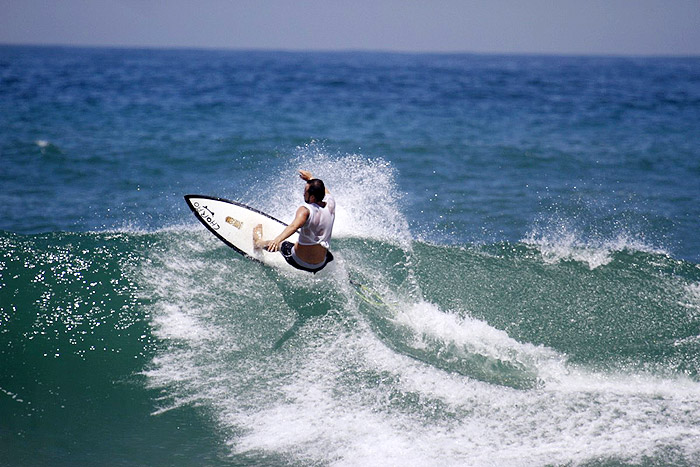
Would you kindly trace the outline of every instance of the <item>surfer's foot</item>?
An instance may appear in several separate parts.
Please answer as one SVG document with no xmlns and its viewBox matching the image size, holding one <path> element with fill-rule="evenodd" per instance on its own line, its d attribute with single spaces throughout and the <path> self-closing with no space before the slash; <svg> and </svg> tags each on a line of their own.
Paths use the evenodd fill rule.
<svg viewBox="0 0 700 467">
<path fill-rule="evenodd" d="M 253 240 L 254 248 L 256 249 L 260 249 L 266 246 L 262 240 L 262 224 L 258 224 L 253 230 Z"/>
</svg>

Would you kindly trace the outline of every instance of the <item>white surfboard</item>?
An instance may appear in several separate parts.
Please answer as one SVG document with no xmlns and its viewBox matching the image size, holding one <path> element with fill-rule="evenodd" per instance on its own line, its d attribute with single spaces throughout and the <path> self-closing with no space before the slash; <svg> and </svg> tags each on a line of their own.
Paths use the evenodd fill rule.
<svg viewBox="0 0 700 467">
<path fill-rule="evenodd" d="M 226 244 L 239 253 L 272 266 L 293 269 L 285 260 L 279 252 L 270 253 L 264 250 L 253 249 L 253 229 L 259 224 L 263 225 L 263 239 L 272 239 L 284 230 L 287 224 L 265 213 L 240 203 L 220 198 L 201 195 L 186 195 L 185 199 L 190 208 L 205 227 Z M 286 240 L 295 244 L 299 234 L 295 233 Z"/>
</svg>

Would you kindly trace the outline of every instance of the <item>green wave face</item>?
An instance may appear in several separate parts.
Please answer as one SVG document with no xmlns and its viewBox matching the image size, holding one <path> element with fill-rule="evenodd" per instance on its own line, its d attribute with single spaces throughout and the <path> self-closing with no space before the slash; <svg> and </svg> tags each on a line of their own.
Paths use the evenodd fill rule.
<svg viewBox="0 0 700 467">
<path fill-rule="evenodd" d="M 652 370 L 661 374 L 682 374 L 698 378 L 697 337 L 700 331 L 697 315 L 699 271 L 697 265 L 673 259 L 664 254 L 631 250 L 575 252 L 554 260 L 537 246 L 506 243 L 480 247 L 456 248 L 419 245 L 415 248 L 423 260 L 417 262 L 416 271 L 424 293 L 445 309 L 463 310 L 475 318 L 482 319 L 520 341 L 549 347 L 567 355 L 568 361 L 609 370 Z M 605 264 L 591 264 L 590 257 L 605 255 Z"/>
</svg>

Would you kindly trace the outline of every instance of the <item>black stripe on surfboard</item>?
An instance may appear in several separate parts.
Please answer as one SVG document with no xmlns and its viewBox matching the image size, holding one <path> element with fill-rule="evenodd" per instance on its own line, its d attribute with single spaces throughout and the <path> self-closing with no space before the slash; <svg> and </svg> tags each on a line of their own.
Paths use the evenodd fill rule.
<svg viewBox="0 0 700 467">
<path fill-rule="evenodd" d="M 242 203 L 223 198 L 204 195 L 196 195 L 190 194 L 184 196 L 187 204 L 194 214 L 197 219 L 212 233 L 224 243 L 240 254 L 259 262 L 263 262 L 258 259 L 247 254 L 230 242 L 210 226 L 200 215 L 190 199 L 193 198 L 205 199 L 223 202 L 241 207 L 266 217 L 277 222 L 286 227 L 289 224 L 287 224 L 272 216 L 266 213 Z"/>
</svg>

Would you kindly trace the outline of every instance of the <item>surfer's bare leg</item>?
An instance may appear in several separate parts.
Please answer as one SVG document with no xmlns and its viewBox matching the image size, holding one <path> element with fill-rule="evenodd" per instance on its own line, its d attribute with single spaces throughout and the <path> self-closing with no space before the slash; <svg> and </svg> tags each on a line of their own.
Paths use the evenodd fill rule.
<svg viewBox="0 0 700 467">
<path fill-rule="evenodd" d="M 253 230 L 253 243 L 255 249 L 261 249 L 267 247 L 270 242 L 262 240 L 263 236 L 262 228 L 262 224 L 258 224 Z"/>
</svg>

